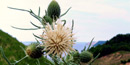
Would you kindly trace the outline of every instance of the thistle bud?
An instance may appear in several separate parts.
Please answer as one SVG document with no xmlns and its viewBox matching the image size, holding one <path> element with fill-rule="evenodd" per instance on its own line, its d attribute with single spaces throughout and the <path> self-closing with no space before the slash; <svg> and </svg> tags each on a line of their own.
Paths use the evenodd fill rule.
<svg viewBox="0 0 130 65">
<path fill-rule="evenodd" d="M 43 53 L 42 52 L 42 48 L 40 47 L 36 47 L 39 45 L 37 43 L 33 43 L 29 45 L 26 49 L 27 56 L 28 54 L 29 56 L 30 57 L 36 59 L 36 58 L 40 58 L 41 57 Z"/>
<path fill-rule="evenodd" d="M 87 51 L 83 51 L 82 53 L 81 51 L 80 57 L 80 61 L 84 63 L 86 63 L 90 61 L 93 57 L 93 54 L 91 52 Z"/>
<path fill-rule="evenodd" d="M 52 1 L 49 5 L 47 10 L 48 16 L 52 17 L 50 18 L 57 20 L 55 19 L 59 18 L 61 12 L 59 4 L 54 0 L 52 0 Z"/>
<path fill-rule="evenodd" d="M 45 19 L 43 21 L 45 20 L 47 23 L 52 24 L 53 21 L 51 17 L 47 16 L 42 17 Z M 45 23 L 43 23 L 43 24 L 44 24 Z"/>
<path fill-rule="evenodd" d="M 75 60 L 79 59 L 80 55 L 78 51 L 75 51 L 73 55 L 73 59 Z"/>
</svg>

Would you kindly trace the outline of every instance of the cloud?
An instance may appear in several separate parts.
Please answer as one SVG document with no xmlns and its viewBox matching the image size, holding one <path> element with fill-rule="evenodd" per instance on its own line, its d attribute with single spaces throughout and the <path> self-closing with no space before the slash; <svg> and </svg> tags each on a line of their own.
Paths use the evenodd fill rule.
<svg viewBox="0 0 130 65">
<path fill-rule="evenodd" d="M 80 0 L 76 1 L 72 1 L 74 2 L 70 4 L 72 4 L 72 9 L 76 11 L 85 12 L 93 14 L 101 15 L 100 16 L 99 18 L 108 18 L 109 19 L 114 18 L 112 19 L 117 18 L 115 19 L 120 18 L 127 20 L 125 21 L 130 21 L 129 17 L 130 15 L 127 14 L 130 14 L 130 12 L 126 9 L 125 9 L 121 6 L 111 5 L 111 3 L 105 0 L 86 0 L 78 1 Z M 125 8 L 126 7 L 129 8 L 130 6 L 127 6 L 127 3 L 125 7 L 125 5 L 124 3 Z M 120 2 L 116 3 L 119 5 L 118 3 L 122 3 Z"/>
<path fill-rule="evenodd" d="M 80 41 L 89 41 L 93 38 L 91 37 L 96 37 L 95 40 L 105 40 L 111 38 L 111 37 L 119 32 L 121 32 L 119 28 L 119 27 L 122 23 L 121 21 L 113 24 L 114 21 L 120 21 L 118 20 L 126 21 L 130 21 L 130 14 L 129 10 L 130 6 L 129 6 L 128 2 L 123 1 L 123 3 L 123 4 L 119 4 L 122 3 L 122 2 L 117 0 L 117 1 L 114 0 L 114 4 L 112 4 L 113 0 L 76 0 L 55 0 L 60 4 L 62 12 L 60 13 L 64 13 L 69 7 L 73 7 L 72 8 L 62 19 L 67 19 L 67 23 L 71 23 L 71 20 L 74 19 L 75 21 L 75 26 L 74 31 L 76 32 L 77 40 Z M 31 20 L 34 23 L 39 25 L 40 23 L 34 18 L 26 12 L 24 12 L 8 9 L 7 6 L 19 8 L 26 9 L 28 10 L 31 9 L 36 13 L 38 12 L 38 8 L 40 5 L 41 9 L 41 17 L 44 16 L 45 10 L 46 10 L 48 5 L 52 0 L 2 0 L 0 3 L 1 12 L 0 13 L 0 28 L 5 31 L 17 38 L 21 41 L 30 41 L 35 40 L 33 35 L 31 34 L 34 33 L 40 36 L 41 32 L 42 31 L 22 31 L 14 29 L 10 27 L 12 25 L 17 27 L 21 27 L 28 28 L 33 27 L 30 23 Z M 128 25 L 130 23 L 125 23 L 123 24 L 124 26 L 120 29 L 126 28 L 125 25 L 126 24 Z M 124 4 L 125 2 L 127 4 Z M 129 28 L 129 26 L 126 27 Z M 126 31 L 122 32 L 125 33 L 125 32 Z M 108 33 L 111 32 L 113 33 Z M 118 1 L 118 3 L 116 2 Z M 126 32 L 128 32 L 127 30 Z M 114 26 L 115 25 L 117 26 Z M 102 35 L 103 34 L 105 35 Z"/>
</svg>

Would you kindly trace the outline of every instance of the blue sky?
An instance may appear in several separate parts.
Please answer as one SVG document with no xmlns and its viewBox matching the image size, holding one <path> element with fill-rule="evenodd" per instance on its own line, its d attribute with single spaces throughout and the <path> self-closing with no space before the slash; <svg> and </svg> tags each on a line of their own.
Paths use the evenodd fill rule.
<svg viewBox="0 0 130 65">
<path fill-rule="evenodd" d="M 130 33 L 130 4 L 130 0 L 55 0 L 60 4 L 62 12 L 61 13 L 65 12 L 69 7 L 72 7 L 72 9 L 63 17 L 60 19 L 65 19 L 67 20 L 67 24 L 70 25 L 72 20 L 73 18 L 75 22 L 74 32 L 78 42 L 88 42 L 94 37 L 95 37 L 95 41 L 102 40 L 108 40 L 112 38 L 114 36 L 118 34 L 123 34 Z M 26 12 L 17 11 L 8 9 L 7 6 L 19 8 L 28 9 L 32 9 L 36 14 L 38 10 L 39 5 L 41 8 L 41 16 L 45 15 L 44 14 L 44 10 L 47 9 L 48 4 L 52 1 L 50 0 L 12 0 L 1 0 L 0 5 L 1 10 L 0 14 L 0 29 L 8 33 L 14 37 L 15 37 L 20 41 L 34 41 L 35 39 L 32 33 L 39 35 L 42 33 L 42 30 L 32 31 L 26 31 L 14 29 L 9 26 L 13 26 L 27 28 L 33 27 L 30 23 L 30 21 L 34 22 L 36 24 L 40 25 L 40 23 L 34 18 L 29 14 Z"/>
</svg>

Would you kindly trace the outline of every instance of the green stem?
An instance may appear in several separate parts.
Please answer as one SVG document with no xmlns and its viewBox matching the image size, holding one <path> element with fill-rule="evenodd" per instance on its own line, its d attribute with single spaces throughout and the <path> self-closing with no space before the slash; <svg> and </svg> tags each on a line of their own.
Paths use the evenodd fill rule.
<svg viewBox="0 0 130 65">
<path fill-rule="evenodd" d="M 40 65 L 39 59 L 37 59 L 37 65 Z"/>
<path fill-rule="evenodd" d="M 11 64 L 5 55 L 3 49 L 1 45 L 0 48 L 0 49 L 4 59 L 5 59 L 8 64 L 8 65 L 12 65 Z"/>
<path fill-rule="evenodd" d="M 28 55 L 26 55 L 26 56 L 22 58 L 14 63 L 13 62 L 14 65 L 18 63 L 24 59 L 28 57 Z"/>
</svg>

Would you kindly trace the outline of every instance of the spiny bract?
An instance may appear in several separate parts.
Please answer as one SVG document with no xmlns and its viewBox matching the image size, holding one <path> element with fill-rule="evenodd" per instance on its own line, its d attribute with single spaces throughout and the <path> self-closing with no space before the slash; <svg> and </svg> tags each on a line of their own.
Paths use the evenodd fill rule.
<svg viewBox="0 0 130 65">
<path fill-rule="evenodd" d="M 82 53 L 81 51 L 80 57 L 80 61 L 84 63 L 86 63 L 90 61 L 93 57 L 93 54 L 91 52 L 87 51 L 83 51 Z"/>
<path fill-rule="evenodd" d="M 29 57 L 36 59 L 36 58 L 40 58 L 41 57 L 43 53 L 42 52 L 42 48 L 40 47 L 36 47 L 39 45 L 36 43 L 32 43 L 26 48 L 26 52 L 28 56 L 29 54 Z"/>
<path fill-rule="evenodd" d="M 54 0 L 52 0 L 52 1 L 49 5 L 47 10 L 48 16 L 49 16 L 53 19 L 55 19 L 55 20 L 59 18 L 61 12 L 59 4 Z"/>
</svg>

